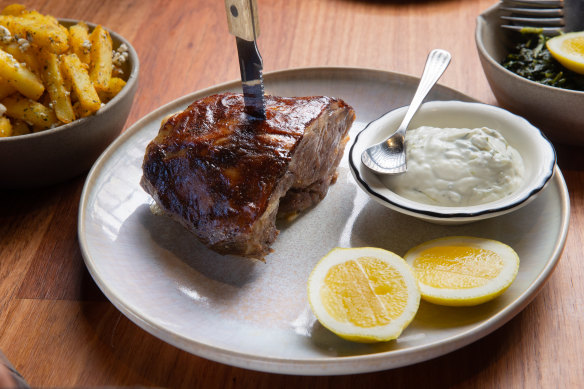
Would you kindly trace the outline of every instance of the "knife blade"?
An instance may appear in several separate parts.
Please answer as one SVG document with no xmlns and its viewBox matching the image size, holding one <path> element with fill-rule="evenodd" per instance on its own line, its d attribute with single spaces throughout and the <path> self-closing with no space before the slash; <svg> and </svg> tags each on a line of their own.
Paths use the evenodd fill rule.
<svg viewBox="0 0 584 389">
<path fill-rule="evenodd" d="M 257 46 L 257 38 L 259 35 L 259 26 L 257 14 L 257 5 L 256 0 L 225 0 L 225 4 L 228 22 L 229 30 L 236 38 L 245 108 L 247 113 L 259 119 L 265 119 L 265 106 L 263 77 L 262 73 L 263 69 L 263 62 Z"/>
</svg>

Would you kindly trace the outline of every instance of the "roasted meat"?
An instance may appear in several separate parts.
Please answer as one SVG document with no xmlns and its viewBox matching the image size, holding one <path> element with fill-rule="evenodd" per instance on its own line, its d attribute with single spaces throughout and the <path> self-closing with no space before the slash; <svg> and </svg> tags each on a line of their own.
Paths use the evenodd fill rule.
<svg viewBox="0 0 584 389">
<path fill-rule="evenodd" d="M 336 179 L 336 170 L 348 138 L 347 133 L 355 117 L 354 110 L 342 100 L 328 97 L 308 97 L 290 98 L 266 96 L 266 120 L 259 120 L 245 114 L 242 94 L 225 93 L 206 97 L 194 102 L 184 111 L 176 114 L 164 121 L 158 135 L 147 147 L 144 159 L 141 185 L 154 199 L 163 212 L 178 221 L 191 231 L 208 247 L 222 254 L 232 254 L 261 259 L 267 254 L 278 233 L 275 223 L 277 215 L 299 212 L 311 207 L 325 197 L 329 186 Z"/>
</svg>

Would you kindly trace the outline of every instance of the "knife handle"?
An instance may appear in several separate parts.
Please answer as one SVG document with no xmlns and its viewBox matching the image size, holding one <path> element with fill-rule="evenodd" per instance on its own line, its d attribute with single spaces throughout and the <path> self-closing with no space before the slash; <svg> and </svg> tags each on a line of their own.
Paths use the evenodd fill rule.
<svg viewBox="0 0 584 389">
<path fill-rule="evenodd" d="M 259 35 L 258 9 L 256 0 L 225 0 L 225 5 L 229 30 L 231 34 L 248 41 L 254 41 Z"/>
</svg>

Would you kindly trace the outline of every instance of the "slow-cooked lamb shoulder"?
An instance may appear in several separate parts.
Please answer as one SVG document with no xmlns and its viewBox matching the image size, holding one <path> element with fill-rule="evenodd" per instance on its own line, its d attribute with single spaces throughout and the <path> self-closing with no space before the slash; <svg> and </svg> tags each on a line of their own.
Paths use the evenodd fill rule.
<svg viewBox="0 0 584 389">
<path fill-rule="evenodd" d="M 244 102 L 241 94 L 226 93 L 206 97 L 194 102 L 184 111 L 170 117 L 164 122 L 157 136 L 147 147 L 144 159 L 141 185 L 154 199 L 163 212 L 178 221 L 191 231 L 208 247 L 218 252 L 262 259 L 267 254 L 278 233 L 275 223 L 277 214 L 288 214 L 305 210 L 324 198 L 330 185 L 336 179 L 336 171 L 348 138 L 347 133 L 355 117 L 354 110 L 342 100 L 328 97 L 301 97 L 291 98 L 266 96 L 266 120 L 255 119 L 244 112 Z"/>
</svg>

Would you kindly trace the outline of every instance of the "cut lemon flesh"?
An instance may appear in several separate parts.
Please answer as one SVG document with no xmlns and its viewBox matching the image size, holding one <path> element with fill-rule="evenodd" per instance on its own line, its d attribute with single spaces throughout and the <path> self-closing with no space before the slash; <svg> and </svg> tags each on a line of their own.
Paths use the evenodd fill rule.
<svg viewBox="0 0 584 389">
<path fill-rule="evenodd" d="M 584 31 L 563 34 L 550 39 L 547 41 L 546 45 L 553 57 L 565 67 L 580 74 L 584 74 Z"/>
<path fill-rule="evenodd" d="M 365 248 L 334 249 L 321 259 L 311 273 L 308 283 L 308 299 L 314 314 L 323 326 L 345 339 L 363 342 L 387 341 L 397 338 L 414 317 L 419 305 L 420 295 L 416 280 L 410 268 L 402 258 L 391 252 L 382 249 L 365 247 Z"/>
<path fill-rule="evenodd" d="M 500 295 L 511 285 L 517 274 L 519 266 L 519 257 L 511 247 L 495 240 L 471 237 L 449 237 L 432 240 L 424 243 L 409 250 L 404 257 L 408 264 L 412 267 L 420 288 L 422 299 L 439 305 L 462 306 L 476 305 L 490 300 Z"/>
</svg>

